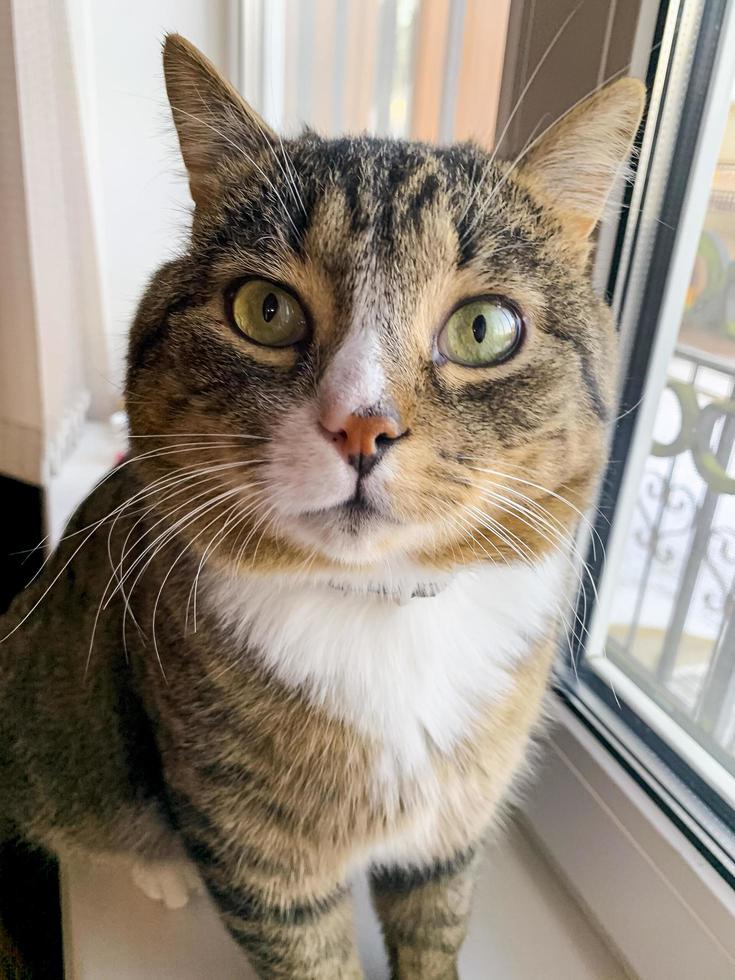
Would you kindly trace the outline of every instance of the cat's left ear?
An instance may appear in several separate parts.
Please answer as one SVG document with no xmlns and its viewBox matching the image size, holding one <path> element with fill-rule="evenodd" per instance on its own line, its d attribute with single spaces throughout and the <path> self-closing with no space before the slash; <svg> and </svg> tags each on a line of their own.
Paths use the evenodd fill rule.
<svg viewBox="0 0 735 980">
<path fill-rule="evenodd" d="M 197 209 L 207 209 L 217 195 L 217 166 L 226 156 L 254 158 L 267 146 L 277 142 L 277 138 L 267 125 L 239 94 L 217 71 L 213 64 L 193 45 L 180 35 L 171 34 L 166 37 L 163 53 L 164 72 L 167 92 L 183 158 L 188 174 L 191 193 Z"/>
<path fill-rule="evenodd" d="M 624 78 L 606 86 L 586 99 L 564 116 L 532 147 L 520 164 L 519 173 L 542 200 L 553 208 L 566 228 L 574 235 L 584 239 L 590 235 L 602 215 L 605 203 L 617 176 L 626 166 L 643 111 L 646 91 L 643 83 L 633 78 Z"/>
</svg>

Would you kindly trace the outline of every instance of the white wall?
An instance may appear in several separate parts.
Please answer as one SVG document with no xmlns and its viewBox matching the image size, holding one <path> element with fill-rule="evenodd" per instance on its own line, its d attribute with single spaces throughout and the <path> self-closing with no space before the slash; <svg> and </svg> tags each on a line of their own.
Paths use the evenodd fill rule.
<svg viewBox="0 0 735 980">
<path fill-rule="evenodd" d="M 73 444 L 88 407 L 93 378 L 107 370 L 107 359 L 97 328 L 101 316 L 97 288 L 98 272 L 91 237 L 92 224 L 82 148 L 82 137 L 65 8 L 55 0 L 11 0 L 12 26 L 27 238 L 29 250 L 32 290 L 26 301 L 33 310 L 37 342 L 37 378 L 42 394 L 43 442 L 40 460 L 42 479 L 56 469 Z"/>
<path fill-rule="evenodd" d="M 175 252 L 187 223 L 190 203 L 166 99 L 161 66 L 161 45 L 165 32 L 178 31 L 202 49 L 227 75 L 231 2 L 221 0 L 66 0 L 74 51 L 90 177 L 102 288 L 104 325 L 110 344 L 110 383 L 121 384 L 127 330 L 146 281 L 156 268 Z"/>
<path fill-rule="evenodd" d="M 0 387 L 0 473 L 42 484 L 54 473 L 77 439 L 88 408 L 91 417 L 106 418 L 120 400 L 126 334 L 138 300 L 150 274 L 175 251 L 188 221 L 189 199 L 165 97 L 161 66 L 161 42 L 166 31 L 177 30 L 194 40 L 227 74 L 229 34 L 235 3 L 223 0 L 0 0 Z"/>
<path fill-rule="evenodd" d="M 99 320 L 99 307 L 95 304 L 96 270 L 88 233 L 91 224 L 83 165 L 80 157 L 81 137 L 64 7 L 53 0 L 3 0 L 0 36 L 2 127 L 2 150 L 0 154 L 0 202 L 3 231 L 0 290 L 0 471 L 31 482 L 41 482 L 72 443 L 75 426 L 84 415 L 89 396 L 87 380 L 94 365 L 93 350 L 84 340 L 91 322 Z"/>
</svg>

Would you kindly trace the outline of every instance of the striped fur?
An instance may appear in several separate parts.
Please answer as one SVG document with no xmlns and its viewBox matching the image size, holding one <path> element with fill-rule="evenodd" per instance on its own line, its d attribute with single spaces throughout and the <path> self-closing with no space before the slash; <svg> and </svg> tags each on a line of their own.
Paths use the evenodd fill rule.
<svg viewBox="0 0 735 980">
<path fill-rule="evenodd" d="M 0 654 L 0 827 L 63 854 L 70 849 L 170 862 L 185 848 L 234 936 L 261 977 L 342 980 L 362 976 L 353 938 L 349 884 L 355 870 L 368 868 L 395 978 L 406 980 L 454 979 L 479 848 L 521 772 L 539 718 L 579 513 L 587 505 L 602 464 L 614 387 L 614 331 L 609 314 L 588 283 L 588 233 L 636 128 L 642 92 L 630 81 L 600 94 L 536 146 L 526 165 L 511 168 L 472 145 L 442 148 L 362 137 L 326 140 L 309 131 L 282 144 L 187 42 L 172 36 L 164 49 L 167 85 L 196 207 L 187 250 L 154 275 L 131 332 L 126 397 L 134 438 L 129 458 L 83 504 L 42 576 L 10 609 Z M 457 301 L 489 293 L 507 297 L 523 310 L 527 332 L 515 356 L 493 367 L 470 369 L 437 356 L 437 333 Z M 308 335 L 288 348 L 250 343 L 228 320 L 228 295 L 248 275 L 279 282 L 304 304 Z M 335 405 L 371 418 L 390 412 L 403 425 L 401 437 L 361 481 L 320 428 L 320 412 Z M 576 144 L 583 148 L 572 172 L 563 165 Z"/>
</svg>

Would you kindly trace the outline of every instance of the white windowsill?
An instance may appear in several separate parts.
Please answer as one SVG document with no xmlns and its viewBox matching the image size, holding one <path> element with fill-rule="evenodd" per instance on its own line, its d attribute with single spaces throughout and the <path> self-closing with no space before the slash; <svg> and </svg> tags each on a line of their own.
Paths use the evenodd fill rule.
<svg viewBox="0 0 735 980">
<path fill-rule="evenodd" d="M 731 980 L 735 975 L 735 892 L 562 702 L 558 703 L 558 721 L 538 777 L 524 809 L 526 822 L 572 888 L 641 980 Z"/>
<path fill-rule="evenodd" d="M 124 871 L 79 862 L 64 865 L 62 872 L 66 980 L 98 980 L 109 977 L 119 980 L 213 980 L 254 979 L 237 947 L 219 922 L 209 900 L 197 895 L 184 910 L 167 911 L 141 894 Z M 463 980 L 540 980 L 624 980 L 628 976 L 528 837 L 515 827 L 489 851 L 474 904 L 469 935 L 461 953 L 460 972 Z M 364 881 L 356 887 L 356 915 L 358 937 L 367 980 L 386 980 L 388 973 L 377 924 L 369 904 Z"/>
</svg>

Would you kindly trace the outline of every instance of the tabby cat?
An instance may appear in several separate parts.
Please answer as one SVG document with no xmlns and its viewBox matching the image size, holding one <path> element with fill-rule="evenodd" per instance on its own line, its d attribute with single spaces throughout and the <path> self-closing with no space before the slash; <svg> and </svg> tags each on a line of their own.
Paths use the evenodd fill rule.
<svg viewBox="0 0 735 980">
<path fill-rule="evenodd" d="M 282 142 L 189 42 L 173 34 L 164 43 L 165 80 L 195 207 L 187 250 L 152 277 L 130 333 L 126 394 L 133 444 L 128 457 L 86 498 L 39 580 L 17 600 L 0 634 L 0 835 L 20 836 L 61 854 L 77 848 L 100 855 L 128 854 L 140 884 L 175 903 L 171 864 L 186 854 L 260 977 L 341 980 L 359 977 L 348 884 L 355 871 L 368 869 L 394 977 L 409 980 L 456 978 L 480 845 L 523 767 L 553 658 L 578 518 L 588 504 L 603 463 L 615 386 L 616 344 L 611 316 L 589 282 L 590 237 L 639 124 L 644 95 L 641 83 L 625 78 L 594 94 L 509 165 L 471 143 L 445 147 L 367 137 L 325 139 L 310 131 Z"/>
</svg>

